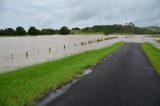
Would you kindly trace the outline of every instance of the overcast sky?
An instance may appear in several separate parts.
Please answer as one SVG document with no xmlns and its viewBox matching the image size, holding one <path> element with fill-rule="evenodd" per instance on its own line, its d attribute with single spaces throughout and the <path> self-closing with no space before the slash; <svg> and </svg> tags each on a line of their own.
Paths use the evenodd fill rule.
<svg viewBox="0 0 160 106">
<path fill-rule="evenodd" d="M 79 27 L 83 27 L 96 25 L 117 24 L 123 24 L 126 22 L 132 22 L 139 26 L 156 25 L 160 25 L 160 0 L 0 0 L 0 28 L 11 27 L 16 28 L 14 27 L 21 26 L 27 28 L 30 26 L 35 26 L 38 28 L 58 28 L 62 26 L 75 27 L 75 26 Z"/>
</svg>

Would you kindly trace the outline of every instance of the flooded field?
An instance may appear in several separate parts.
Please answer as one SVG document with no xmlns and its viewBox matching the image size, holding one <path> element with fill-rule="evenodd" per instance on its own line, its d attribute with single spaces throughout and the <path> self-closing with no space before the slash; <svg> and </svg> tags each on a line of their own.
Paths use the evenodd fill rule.
<svg viewBox="0 0 160 106">
<path fill-rule="evenodd" d="M 156 42 L 160 40 L 160 37 L 146 37 L 144 40 L 144 42 L 148 42 L 152 44 L 158 48 L 160 48 L 160 43 Z"/>
<path fill-rule="evenodd" d="M 82 35 L 76 36 L 71 35 L 69 36 L 63 36 L 55 35 L 53 36 L 42 36 L 30 37 L 32 36 L 24 37 L 1 37 L 0 40 L 0 72 L 4 72 L 12 70 L 17 68 L 31 65 L 41 63 L 47 61 L 53 60 L 72 55 L 77 53 L 84 52 L 84 51 L 96 49 L 109 46 L 116 42 L 124 40 L 122 39 L 124 38 L 120 37 L 113 39 L 106 39 L 114 36 L 105 36 L 101 35 L 89 36 L 80 36 Z"/>
<path fill-rule="evenodd" d="M 69 35 L 65 36 L 55 35 L 53 36 L 38 36 L 18 37 L 1 37 L 0 40 L 0 73 L 3 72 L 9 71 L 22 67 L 40 63 L 47 61 L 55 60 L 61 58 L 75 54 L 86 51 L 91 50 L 97 49 L 109 46 L 113 44 L 114 43 L 122 41 L 127 42 L 134 42 L 138 43 L 145 42 L 149 42 L 156 46 L 156 47 L 160 48 L 160 43 L 157 43 L 156 40 L 160 40 L 160 38 L 156 38 L 148 37 L 144 35 L 131 37 L 121 36 L 110 36 L 98 35 L 90 36 L 92 35 L 87 36 L 79 35 Z M 107 39 L 109 38 L 114 38 L 115 39 Z M 118 37 L 116 38 L 113 37 Z"/>
</svg>

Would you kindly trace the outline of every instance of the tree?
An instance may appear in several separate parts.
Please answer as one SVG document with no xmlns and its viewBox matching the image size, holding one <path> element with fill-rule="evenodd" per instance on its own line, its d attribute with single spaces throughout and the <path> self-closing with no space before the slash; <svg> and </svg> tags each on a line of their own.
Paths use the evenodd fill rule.
<svg viewBox="0 0 160 106">
<path fill-rule="evenodd" d="M 76 27 L 74 28 L 71 29 L 73 30 L 82 30 L 80 28 Z"/>
<path fill-rule="evenodd" d="M 132 23 L 125 23 L 124 29 L 125 27 L 125 32 L 129 34 L 134 33 L 135 25 Z"/>
<path fill-rule="evenodd" d="M 16 35 L 25 35 L 26 33 L 25 29 L 22 27 L 20 26 L 16 28 L 16 33 L 15 31 Z"/>
<path fill-rule="evenodd" d="M 110 34 L 108 30 L 107 29 L 104 33 L 104 35 L 109 35 Z"/>
<path fill-rule="evenodd" d="M 48 29 L 50 28 L 46 29 L 42 29 L 40 33 L 40 34 L 45 35 L 52 35 L 56 33 L 56 31 L 52 29 Z"/>
<path fill-rule="evenodd" d="M 66 26 L 62 27 L 59 31 L 59 34 L 65 35 L 70 34 L 70 29 L 69 31 L 68 27 L 64 27 Z"/>
<path fill-rule="evenodd" d="M 91 28 L 89 27 L 85 27 L 87 28 L 83 28 L 82 31 L 85 32 L 89 32 Z"/>
<path fill-rule="evenodd" d="M 15 30 L 12 28 L 6 28 L 4 32 L 4 35 L 14 35 L 15 34 Z"/>
<path fill-rule="evenodd" d="M 5 35 L 5 30 L 1 29 L 0 30 L 0 35 Z"/>
<path fill-rule="evenodd" d="M 39 30 L 32 26 L 28 29 L 28 35 L 38 35 L 39 34 Z"/>
</svg>

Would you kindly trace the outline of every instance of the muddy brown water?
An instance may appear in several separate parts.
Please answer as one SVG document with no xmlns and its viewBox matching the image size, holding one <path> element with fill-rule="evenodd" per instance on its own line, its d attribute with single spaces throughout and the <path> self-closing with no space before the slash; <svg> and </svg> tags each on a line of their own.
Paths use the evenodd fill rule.
<svg viewBox="0 0 160 106">
<path fill-rule="evenodd" d="M 40 63 L 47 61 L 54 60 L 68 56 L 78 53 L 86 51 L 100 48 L 110 46 L 110 45 L 119 41 L 122 41 L 122 38 L 118 38 L 96 43 L 92 43 L 85 45 L 80 44 L 83 42 L 89 43 L 87 42 L 90 41 L 97 41 L 97 39 L 106 38 L 111 36 L 98 35 L 92 36 L 85 36 L 79 35 L 73 36 L 75 35 L 62 36 L 58 35 L 50 36 L 45 35 L 47 36 L 40 36 L 32 37 L 34 36 L 20 37 L 1 37 L 0 40 L 0 73 L 3 72 L 10 71 L 18 68 L 27 66 Z"/>
</svg>

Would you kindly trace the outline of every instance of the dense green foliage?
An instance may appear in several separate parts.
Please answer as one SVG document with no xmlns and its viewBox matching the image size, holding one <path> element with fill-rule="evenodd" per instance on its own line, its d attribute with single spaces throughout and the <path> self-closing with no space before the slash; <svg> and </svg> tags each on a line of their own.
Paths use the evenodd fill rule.
<svg viewBox="0 0 160 106">
<path fill-rule="evenodd" d="M 66 26 L 62 27 L 59 31 L 59 34 L 65 35 L 70 34 L 70 29 L 69 31 L 68 27 L 64 27 Z"/>
<path fill-rule="evenodd" d="M 42 29 L 40 30 L 33 26 L 31 26 L 28 30 L 27 32 L 23 27 L 20 26 L 18 27 L 14 30 L 13 28 L 7 28 L 3 30 L 4 29 L 0 29 L 0 36 L 10 36 L 25 35 L 50 35 L 59 34 L 59 31 L 61 31 L 61 33 L 68 34 L 70 33 L 68 28 L 66 27 L 60 28 L 63 30 L 55 30 L 50 28 Z"/>
<path fill-rule="evenodd" d="M 80 28 L 76 27 L 74 28 L 71 29 L 73 30 L 82 30 Z"/>
<path fill-rule="evenodd" d="M 124 25 L 115 25 L 117 24 L 113 25 L 96 25 L 92 27 L 88 27 L 80 29 L 81 28 L 72 28 L 72 33 L 75 34 L 105 34 L 106 36 L 106 32 L 110 34 L 156 34 L 160 33 L 160 28 L 158 32 L 158 30 L 152 30 L 148 29 L 145 27 L 146 28 L 137 27 L 132 23 L 128 23 Z"/>
<path fill-rule="evenodd" d="M 143 43 L 142 46 L 145 52 L 150 60 L 158 75 L 160 75 L 160 49 L 159 49 L 148 43 Z"/>
<path fill-rule="evenodd" d="M 15 35 L 15 32 L 13 28 L 6 28 L 3 30 L 4 29 L 0 29 L 0 35 Z"/>
<path fill-rule="evenodd" d="M 28 30 L 28 35 L 38 35 L 39 34 L 39 30 L 32 26 L 32 28 L 31 26 Z"/>
<path fill-rule="evenodd" d="M 150 27 L 146 27 L 144 28 L 151 31 L 156 33 L 155 34 L 157 34 L 157 33 L 160 34 L 160 27 L 156 26 L 148 26 Z M 154 33 L 153 33 L 153 34 L 154 34 Z"/>
<path fill-rule="evenodd" d="M 16 30 L 12 29 L 13 28 L 0 29 L 0 36 L 9 35 L 28 35 L 26 34 L 31 35 L 49 35 L 60 34 L 64 35 L 69 34 L 106 34 L 104 35 L 113 34 L 160 34 L 160 27 L 153 27 L 155 26 L 149 27 L 145 27 L 143 28 L 135 26 L 133 23 L 127 23 L 124 25 L 116 25 L 118 24 L 110 25 L 96 25 L 91 27 L 81 28 L 76 27 L 71 29 L 68 29 L 68 27 L 63 27 L 58 30 L 52 29 L 51 28 L 41 29 L 41 30 L 34 27 L 30 27 L 27 33 L 24 29 L 25 28 L 19 27 L 18 28 L 19 31 L 17 33 L 17 27 Z"/>
<path fill-rule="evenodd" d="M 90 28 L 89 27 L 82 29 L 84 33 L 86 31 L 101 32 L 105 32 L 106 30 L 110 32 L 108 33 L 123 33 L 123 30 L 122 25 L 98 25 L 94 26 Z"/>
<path fill-rule="evenodd" d="M 94 66 L 95 65 L 101 60 L 115 51 L 119 48 L 125 44 L 122 43 L 117 43 L 109 47 L 97 50 L 90 51 L 82 53 L 62 59 L 50 62 L 48 62 L 41 64 L 35 65 L 28 67 L 16 70 L 11 72 L 0 74 L 0 106 L 26 106 L 33 105 L 34 100 L 39 98 L 43 96 L 51 90 L 53 90 L 62 85 L 72 80 L 82 73 L 83 69 Z"/>
<path fill-rule="evenodd" d="M 48 29 L 50 28 L 46 29 L 42 29 L 40 33 L 42 35 L 53 35 L 57 33 L 58 33 L 58 31 L 53 29 Z"/>
<path fill-rule="evenodd" d="M 110 34 L 108 30 L 107 29 L 104 33 L 105 35 L 109 35 Z"/>
<path fill-rule="evenodd" d="M 137 27 L 133 24 L 131 23 L 127 23 L 129 24 L 121 25 L 115 25 L 117 24 L 113 25 L 95 25 L 97 26 L 83 28 L 81 31 L 84 32 L 104 32 L 109 31 L 110 34 L 116 34 L 114 33 L 123 34 L 153 34 L 160 33 L 160 32 L 147 29 L 148 28 L 143 28 Z"/>
<path fill-rule="evenodd" d="M 18 35 L 25 35 L 26 33 L 25 29 L 24 28 L 19 26 L 19 27 L 16 28 L 15 34 Z"/>
</svg>

